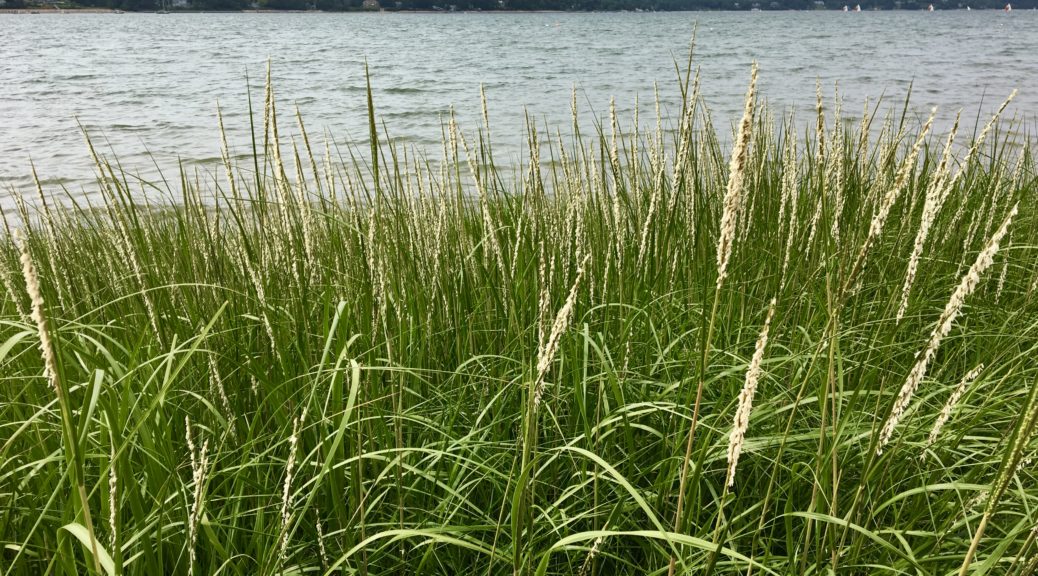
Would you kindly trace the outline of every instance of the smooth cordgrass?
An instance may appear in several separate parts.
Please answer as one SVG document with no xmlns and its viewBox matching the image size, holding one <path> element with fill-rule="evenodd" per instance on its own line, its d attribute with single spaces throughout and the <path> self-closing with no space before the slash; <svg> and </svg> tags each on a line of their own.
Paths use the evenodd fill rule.
<svg viewBox="0 0 1038 576">
<path fill-rule="evenodd" d="M 600 125 L 584 127 L 574 96 L 572 125 L 548 131 L 528 120 L 523 158 L 496 159 L 490 131 L 494 94 L 483 95 L 479 126 L 444 119 L 442 150 L 428 153 L 399 145 L 378 121 L 378 93 L 368 85 L 368 141 L 357 147 L 307 135 L 301 112 L 281 126 L 270 71 L 246 160 L 229 146 L 219 114 L 220 161 L 213 171 L 143 182 L 92 147 L 98 177 L 90 199 L 40 187 L 7 215 L 0 261 L 0 574 L 700 574 L 1031 574 L 1038 565 L 1038 486 L 1032 465 L 1038 416 L 1038 230 L 1035 165 L 1025 127 L 982 117 L 967 144 L 954 110 L 916 116 L 908 104 L 847 119 L 820 86 L 810 131 L 758 101 L 754 65 L 743 116 L 729 136 L 717 131 L 690 61 L 677 75 L 682 107 L 669 119 L 657 100 L 655 121 L 620 116 L 612 104 Z M 949 133 L 935 128 L 955 117 Z"/>
</svg>

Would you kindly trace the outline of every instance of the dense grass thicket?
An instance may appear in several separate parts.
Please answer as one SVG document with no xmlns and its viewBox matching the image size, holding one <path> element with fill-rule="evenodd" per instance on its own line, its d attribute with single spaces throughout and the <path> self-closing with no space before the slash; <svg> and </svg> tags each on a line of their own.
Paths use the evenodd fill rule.
<svg viewBox="0 0 1038 576">
<path fill-rule="evenodd" d="M 139 181 L 97 156 L 99 201 L 27 197 L 0 254 L 0 574 L 852 574 L 1032 574 L 1038 564 L 1038 484 L 1033 466 L 1038 400 L 1038 221 L 1034 161 L 1026 139 L 999 118 L 963 121 L 943 133 L 897 106 L 845 122 L 838 98 L 819 98 L 817 119 L 778 118 L 758 103 L 751 80 L 744 116 L 729 136 L 716 133 L 693 74 L 681 74 L 682 109 L 676 118 L 604 118 L 602 124 L 546 133 L 531 122 L 522 164 L 498 170 L 486 111 L 481 126 L 465 128 L 445 120 L 443 150 L 427 157 L 380 137 L 369 89 L 371 150 L 334 150 L 307 137 L 301 119 L 278 115 L 269 87 L 262 119 L 256 114 L 254 155 L 209 179 L 184 175 L 159 184 Z"/>
</svg>

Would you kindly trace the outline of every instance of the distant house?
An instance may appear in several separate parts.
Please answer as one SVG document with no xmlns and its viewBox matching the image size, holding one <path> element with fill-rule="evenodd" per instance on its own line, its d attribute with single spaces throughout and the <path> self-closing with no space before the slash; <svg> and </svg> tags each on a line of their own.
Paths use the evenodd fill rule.
<svg viewBox="0 0 1038 576">
<path fill-rule="evenodd" d="M 381 6 L 379 0 L 364 0 L 362 4 L 362 8 L 366 10 L 377 10 L 381 9 Z"/>
<path fill-rule="evenodd" d="M 190 5 L 190 0 L 171 0 L 170 7 L 176 9 L 187 9 Z"/>
</svg>

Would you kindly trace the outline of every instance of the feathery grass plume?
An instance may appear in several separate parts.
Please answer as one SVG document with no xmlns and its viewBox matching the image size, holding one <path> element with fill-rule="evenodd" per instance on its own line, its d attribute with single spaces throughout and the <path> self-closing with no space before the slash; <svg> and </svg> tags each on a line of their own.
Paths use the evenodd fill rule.
<svg viewBox="0 0 1038 576">
<path fill-rule="evenodd" d="M 221 139 L 221 159 L 232 197 L 236 204 L 236 209 L 243 214 L 244 212 L 240 196 L 237 185 L 237 178 L 235 177 L 231 161 L 230 150 L 228 143 L 221 108 L 217 102 L 217 115 L 218 127 Z"/>
<path fill-rule="evenodd" d="M 920 224 L 909 260 L 908 269 L 902 289 L 901 302 L 896 317 L 896 322 L 900 323 L 907 309 L 910 290 L 916 275 L 920 257 L 931 227 L 947 195 L 946 182 L 948 176 L 953 144 L 957 133 L 961 112 L 956 115 L 954 123 L 946 141 L 940 162 L 935 170 L 925 193 L 923 211 Z"/>
<path fill-rule="evenodd" d="M 958 206 L 949 223 L 945 228 L 945 234 L 942 240 L 945 243 L 951 236 L 951 234 L 959 229 L 959 223 L 965 214 L 966 208 L 970 203 L 963 200 L 958 202 Z M 988 198 L 984 197 L 981 201 L 980 210 L 971 210 L 971 220 L 976 221 L 978 216 L 978 212 L 982 211 L 987 202 Z M 996 182 L 1001 178 L 1004 167 L 1000 162 L 992 172 Z M 996 190 L 997 186 L 989 186 L 991 189 Z"/>
<path fill-rule="evenodd" d="M 488 107 L 485 86 L 482 82 L 479 88 L 480 94 L 481 108 L 483 124 L 486 130 L 487 140 L 486 140 L 488 147 L 490 143 L 490 127 Z"/>
<path fill-rule="evenodd" d="M 879 237 L 888 218 L 891 210 L 901 193 L 907 184 L 916 166 L 916 161 L 931 128 L 937 111 L 935 106 L 931 111 L 930 115 L 919 134 L 911 150 L 902 162 L 895 176 L 893 184 L 884 195 L 871 220 L 868 232 L 845 284 L 845 290 L 853 285 L 854 277 L 864 269 L 867 261 L 868 253 L 873 242 Z"/>
<path fill-rule="evenodd" d="M 617 183 L 615 179 L 622 172 L 619 153 L 618 141 L 620 137 L 620 132 L 618 119 L 616 109 L 616 103 L 615 98 L 610 98 L 609 108 L 610 126 L 609 153 L 609 160 L 614 178 L 613 183 L 615 191 L 617 188 Z M 575 91 L 574 93 L 573 109 L 574 123 L 576 120 L 576 110 Z"/>
<path fill-rule="evenodd" d="M 831 235 L 836 245 L 840 245 L 840 231 L 842 216 L 844 212 L 845 198 L 844 190 L 845 186 L 845 167 L 842 156 L 845 135 L 844 130 L 839 129 L 832 140 L 831 168 L 831 188 L 833 196 L 833 211 L 831 227 Z"/>
<path fill-rule="evenodd" d="M 826 192 L 832 196 L 832 211 L 830 233 L 835 245 L 840 246 L 840 234 L 841 218 L 844 210 L 845 198 L 844 192 L 845 168 L 843 160 L 843 152 L 845 137 L 845 130 L 843 126 L 842 99 L 837 82 L 834 87 L 834 124 L 829 145 L 828 162 L 824 168 Z"/>
<path fill-rule="evenodd" d="M 324 137 L 325 153 L 323 163 L 323 176 L 325 180 L 325 184 L 326 188 L 325 193 L 326 197 L 333 198 L 338 197 L 332 164 L 332 160 L 330 138 L 326 130 Z"/>
<path fill-rule="evenodd" d="M 986 236 L 993 227 L 995 220 L 995 216 L 1000 202 L 1002 198 L 1013 185 L 1009 173 L 1008 164 L 1003 160 L 998 162 L 998 166 L 995 171 L 996 175 L 994 180 L 989 189 L 988 200 L 986 207 L 985 216 L 979 224 L 978 231 L 982 236 Z"/>
<path fill-rule="evenodd" d="M 640 182 L 641 164 L 640 145 L 642 136 L 642 132 L 640 122 L 640 98 L 638 94 L 635 94 L 632 122 L 630 143 L 631 149 L 629 156 L 631 160 L 628 164 L 630 171 L 628 181 L 634 183 Z"/>
<path fill-rule="evenodd" d="M 796 182 L 795 173 L 797 160 L 795 151 L 796 141 L 794 129 L 795 121 L 794 113 L 790 113 L 783 127 L 782 141 L 780 202 L 778 216 L 778 233 L 780 234 L 784 231 L 786 223 L 786 212 L 793 200 L 793 193 L 796 189 Z"/>
<path fill-rule="evenodd" d="M 0 280 L 3 284 L 6 292 L 10 301 L 14 303 L 16 309 L 23 323 L 28 324 L 32 322 L 29 311 L 25 307 L 21 294 L 16 290 L 5 261 L 0 261 Z"/>
<path fill-rule="evenodd" d="M 985 364 L 981 363 L 970 371 L 961 379 L 956 388 L 943 407 L 928 436 L 927 447 L 932 446 L 936 441 L 940 432 L 949 419 L 954 409 L 961 397 L 977 377 L 984 368 Z"/>
<path fill-rule="evenodd" d="M 217 393 L 217 395 L 225 412 L 229 431 L 232 437 L 236 439 L 235 420 L 235 415 L 228 397 L 213 353 L 208 353 L 208 357 L 210 388 Z"/>
<path fill-rule="evenodd" d="M 279 361 L 281 360 L 280 352 L 268 314 L 268 308 L 263 281 L 258 272 L 244 246 L 243 241 L 237 242 L 237 249 L 235 252 L 256 294 L 260 308 L 260 317 L 269 340 L 272 350 Z"/>
<path fill-rule="evenodd" d="M 322 567 L 326 571 L 329 565 L 329 560 L 324 542 L 324 536 L 322 523 L 320 517 L 320 511 L 315 507 L 315 517 L 316 515 L 315 526 L 317 537 L 318 549 Z"/>
<path fill-rule="evenodd" d="M 23 235 L 21 230 L 14 230 L 14 241 L 19 247 L 21 255 L 20 260 L 27 292 L 30 298 L 31 306 L 31 318 L 36 325 L 38 334 L 39 346 L 44 365 L 44 375 L 60 400 L 66 401 L 65 395 L 59 379 L 55 349 L 48 326 L 39 278 L 29 250 L 28 241 Z"/>
<path fill-rule="evenodd" d="M 30 161 L 30 169 L 40 205 L 38 211 L 42 212 L 45 232 L 44 236 L 47 246 L 48 258 L 47 258 L 56 293 L 58 297 L 58 302 L 62 309 L 68 309 L 68 304 L 65 297 L 66 286 L 70 284 L 67 277 L 67 270 L 58 267 L 57 258 L 61 251 L 57 244 L 57 234 L 55 228 L 54 218 L 44 192 L 34 164 Z"/>
<path fill-rule="evenodd" d="M 865 97 L 863 106 L 862 118 L 858 130 L 858 141 L 855 153 L 858 163 L 858 171 L 864 175 L 868 167 L 869 159 L 869 143 L 872 123 L 875 115 L 869 113 L 870 105 L 869 98 Z"/>
<path fill-rule="evenodd" d="M 274 192 L 277 196 L 277 205 L 281 228 L 278 235 L 282 237 L 272 245 L 277 249 L 287 249 L 288 255 L 287 267 L 291 272 L 296 286 L 302 287 L 302 281 L 299 272 L 300 259 L 296 252 L 296 246 L 290 237 L 292 229 L 292 212 L 297 202 L 293 200 L 294 195 L 282 157 L 279 133 L 277 121 L 276 100 L 273 88 L 271 63 L 268 59 L 267 73 L 265 114 L 268 125 L 269 140 L 266 141 L 266 154 L 272 157 L 272 175 Z"/>
<path fill-rule="evenodd" d="M 659 91 L 658 83 L 653 82 L 654 98 L 654 105 L 656 124 L 656 128 L 652 144 L 650 147 L 650 153 L 649 162 L 650 168 L 654 166 L 661 161 L 660 154 L 663 149 L 663 118 L 661 104 L 661 99 Z"/>
<path fill-rule="evenodd" d="M 756 119 L 752 131 L 751 139 L 756 138 L 753 149 L 748 153 L 746 176 L 743 186 L 745 190 L 757 190 L 761 189 L 762 170 L 765 162 L 769 161 L 767 151 L 772 145 L 768 132 L 767 123 L 768 112 L 765 108 L 760 117 Z M 736 227 L 737 233 L 736 243 L 741 245 L 746 243 L 754 225 L 755 205 L 759 196 L 754 194 L 745 194 L 744 202 L 739 211 Z M 759 149 L 766 153 L 758 153 Z"/>
<path fill-rule="evenodd" d="M 576 196 L 573 200 L 575 207 L 575 221 L 573 231 L 573 247 L 572 251 L 574 262 L 583 260 L 584 255 L 588 252 L 587 248 L 586 227 L 585 214 L 588 210 L 589 206 L 589 199 L 588 195 L 584 193 L 583 189 L 578 185 L 576 188 Z M 592 285 L 595 279 L 592 278 Z"/>
<path fill-rule="evenodd" d="M 979 152 L 980 148 L 985 141 L 987 137 L 995 127 L 1002 114 L 1018 93 L 1015 88 L 1006 99 L 1002 103 L 994 114 L 982 130 L 980 134 L 973 142 L 954 177 L 949 183 L 949 187 L 953 186 L 962 175 L 968 169 L 969 165 Z"/>
<path fill-rule="evenodd" d="M 744 193 L 743 184 L 754 115 L 756 82 L 758 75 L 758 66 L 755 60 L 751 68 L 751 79 L 746 95 L 743 117 L 740 123 L 729 167 L 729 177 L 723 203 L 723 209 L 720 224 L 720 233 L 717 249 L 718 275 L 716 283 L 717 290 L 721 289 L 728 274 L 728 266 L 736 233 L 736 223 L 742 206 Z"/>
<path fill-rule="evenodd" d="M 727 454 L 727 470 L 726 487 L 734 486 L 734 480 L 739 457 L 741 453 L 748 425 L 754 397 L 762 371 L 761 366 L 769 335 L 769 330 L 776 306 L 776 299 L 772 297 L 763 327 L 756 342 L 755 349 L 746 373 L 744 385 L 740 393 L 738 407 L 735 415 L 733 428 L 729 438 L 729 442 Z"/>
<path fill-rule="evenodd" d="M 578 572 L 578 576 L 587 576 L 590 572 L 594 560 L 597 556 L 604 541 L 604 536 L 599 536 L 593 541 L 592 546 L 588 552 Z M 602 530 L 606 530 L 605 526 Z"/>
<path fill-rule="evenodd" d="M 975 290 L 981 279 L 981 275 L 992 265 L 994 257 L 998 252 L 1002 238 L 1006 235 L 1012 220 L 1018 212 L 1018 204 L 1011 209 L 1003 223 L 991 238 L 985 248 L 979 253 L 975 262 L 961 280 L 937 322 L 926 345 L 919 354 L 918 359 L 902 387 L 880 434 L 877 454 L 880 454 L 892 436 L 894 431 L 904 414 L 915 391 L 925 376 L 929 364 L 935 355 L 942 340 L 951 330 L 954 322 L 961 312 L 967 297 Z"/>
<path fill-rule="evenodd" d="M 272 75 L 272 63 L 268 58 L 265 91 L 265 119 L 266 125 L 265 129 L 269 134 L 269 138 L 266 142 L 266 152 L 271 153 L 273 157 L 274 182 L 277 192 L 277 186 L 284 186 L 288 184 L 280 149 L 280 142 L 277 122 L 276 101 L 274 94 Z"/>
<path fill-rule="evenodd" d="M 620 174 L 622 173 L 617 143 L 619 130 L 615 106 L 615 99 L 610 99 L 610 121 L 611 133 L 609 143 L 609 158 L 611 169 L 608 174 L 611 186 L 612 206 L 612 231 L 614 239 L 612 245 L 618 271 L 621 267 L 621 259 L 623 255 L 625 242 L 626 226 L 622 219 L 623 215 L 620 188 Z M 576 113 L 575 105 L 576 100 L 574 91 L 574 116 Z"/>
<path fill-rule="evenodd" d="M 285 477 L 282 494 L 282 502 L 280 515 L 281 521 L 280 533 L 278 544 L 278 567 L 282 566 L 287 558 L 287 550 L 290 525 L 293 513 L 292 505 L 291 488 L 294 476 L 298 447 L 299 431 L 301 425 L 305 419 L 305 411 L 302 416 L 293 418 L 293 426 L 292 433 L 289 439 L 289 454 L 286 462 Z"/>
<path fill-rule="evenodd" d="M 971 145 L 966 155 L 960 160 L 958 169 L 945 188 L 945 193 L 950 193 L 960 178 L 968 172 L 982 145 L 988 136 L 995 127 L 1001 115 L 1017 94 L 1017 90 L 1013 90 L 1000 106 Z M 943 241 L 947 241 L 948 237 L 957 227 L 958 223 L 963 216 L 968 202 L 962 201 L 945 230 Z M 1026 154 L 1021 156 L 1026 157 Z"/>
<path fill-rule="evenodd" d="M 475 182 L 483 221 L 484 237 L 489 240 L 490 248 L 502 279 L 508 278 L 496 225 L 493 218 L 487 189 L 474 153 L 469 147 L 462 131 L 456 128 L 456 121 L 452 110 L 449 120 L 461 143 L 466 156 L 470 172 Z"/>
<path fill-rule="evenodd" d="M 518 219 L 515 225 L 515 236 L 513 242 L 514 249 L 512 255 L 508 278 L 510 282 L 514 282 L 520 254 L 520 250 L 523 246 L 523 234 L 526 221 L 527 212 L 524 210 L 519 213 Z M 438 244 L 437 239 L 434 235 L 434 243 Z M 434 274 L 433 278 L 437 277 Z"/>
<path fill-rule="evenodd" d="M 812 215 L 809 226 L 809 231 L 805 247 L 805 258 L 810 254 L 818 228 L 818 224 L 821 219 L 822 211 L 824 203 L 824 198 L 823 194 L 818 194 L 815 205 L 815 209 Z"/>
<path fill-rule="evenodd" d="M 815 142 L 816 148 L 814 160 L 819 173 L 817 177 L 824 182 L 824 173 L 826 166 L 826 154 L 825 121 L 822 88 L 820 78 L 816 78 L 816 113 Z M 817 231 L 818 224 L 821 219 L 824 203 L 825 189 L 818 191 L 815 210 L 812 215 L 809 227 L 809 232 L 805 249 L 805 258 L 810 254 Z"/>
<path fill-rule="evenodd" d="M 118 485 L 118 478 L 116 469 L 117 459 L 117 454 L 115 448 L 114 437 L 111 442 L 110 453 L 108 487 L 109 493 L 109 518 L 108 518 L 110 534 L 110 547 L 114 548 L 117 544 L 117 522 L 118 518 L 117 509 L 118 495 L 117 491 Z"/>
<path fill-rule="evenodd" d="M 198 525 L 202 512 L 204 487 L 209 464 L 208 459 L 208 438 L 204 441 L 200 451 L 196 451 L 196 447 L 192 438 L 190 418 L 185 416 L 186 439 L 188 448 L 192 473 L 192 502 L 189 510 L 188 523 L 188 537 L 189 559 L 188 571 L 189 575 L 193 575 L 197 557 L 196 547 L 198 532 Z"/>
<path fill-rule="evenodd" d="M 576 277 L 564 304 L 557 313 L 550 332 L 538 355 L 537 374 L 533 387 L 534 393 L 534 407 L 539 406 L 543 394 L 544 380 L 557 354 L 562 335 L 568 330 L 576 302 L 578 291 L 591 255 L 587 254 L 577 269 Z"/>
<path fill-rule="evenodd" d="M 797 226 L 798 220 L 799 181 L 796 139 L 793 133 L 793 119 L 791 115 L 787 133 L 783 155 L 781 192 L 783 200 L 780 210 L 779 223 L 780 235 L 785 221 L 782 208 L 788 210 L 788 227 L 786 234 L 785 253 L 783 259 L 781 277 L 784 284 L 792 251 L 794 238 L 798 232 Z"/>
<path fill-rule="evenodd" d="M 656 168 L 655 173 L 650 200 L 642 230 L 639 243 L 639 248 L 636 265 L 636 270 L 641 270 L 645 258 L 648 241 L 652 223 L 658 208 L 659 199 L 663 192 L 666 162 L 666 155 L 664 151 L 662 155 L 662 160 Z"/>
<path fill-rule="evenodd" d="M 373 299 L 376 305 L 371 328 L 372 340 L 377 337 L 381 319 L 387 315 L 388 309 L 385 276 L 382 269 L 382 260 L 379 256 L 378 235 L 376 229 L 379 221 L 377 208 L 370 208 L 368 212 L 366 247 L 366 255 L 368 271 L 370 278 Z"/>
<path fill-rule="evenodd" d="M 316 159 L 312 149 L 308 135 L 298 105 L 295 108 L 297 123 L 302 140 L 303 138 L 304 147 L 306 151 L 310 166 L 309 167 L 314 178 L 314 185 L 319 194 L 321 191 L 321 178 Z M 300 180 L 305 183 L 305 179 L 301 174 Z M 309 207 L 309 202 L 306 206 Z"/>
<path fill-rule="evenodd" d="M 816 77 L 816 159 L 819 170 L 824 170 L 826 166 L 825 161 L 826 153 L 825 122 L 824 107 L 823 102 L 824 102 L 820 78 Z"/>
<path fill-rule="evenodd" d="M 685 184 L 690 168 L 691 149 L 694 138 L 693 129 L 699 97 L 699 76 L 697 72 L 692 94 L 688 96 L 683 108 L 683 112 L 679 121 L 678 133 L 679 145 L 672 171 L 670 188 L 671 192 L 667 206 L 667 214 L 673 213 L 681 194 L 686 188 Z M 689 221 L 694 223 L 694 218 L 690 217 Z M 687 203 L 694 206 L 694 202 Z"/>
<path fill-rule="evenodd" d="M 139 288 L 141 297 L 145 305 L 145 309 L 156 340 L 162 346 L 163 340 L 160 331 L 157 312 L 148 288 L 149 284 L 145 278 L 140 256 L 133 243 L 130 239 L 130 235 L 125 223 L 123 214 L 120 209 L 119 214 L 113 216 L 115 232 L 118 242 L 116 246 L 121 248 L 123 262 L 128 261 Z M 203 249 L 202 254 L 207 258 L 209 253 Z"/>
<path fill-rule="evenodd" d="M 314 246 L 312 226 L 313 219 L 306 179 L 301 162 L 297 145 L 294 136 L 291 140 L 296 174 L 296 182 L 294 198 L 298 212 L 298 219 L 301 225 L 297 228 L 301 230 L 303 241 L 303 249 L 306 267 L 309 276 L 312 280 L 318 271 L 317 264 L 314 254 Z M 302 131 L 302 121 L 300 117 L 299 122 Z"/>
<path fill-rule="evenodd" d="M 692 89 L 686 104 L 690 109 L 687 114 L 688 120 L 686 127 L 687 134 L 682 142 L 688 146 L 685 157 L 685 167 L 682 180 L 691 182 L 685 186 L 690 191 L 695 189 L 695 179 L 700 169 L 701 158 L 697 158 L 696 154 L 702 145 L 702 141 L 707 139 L 697 137 L 695 121 L 701 110 L 701 67 L 697 67 L 692 82 Z M 692 192 L 687 192 L 685 196 L 685 221 L 689 227 L 688 236 L 695 237 L 697 220 L 696 216 L 697 202 L 686 200 Z M 674 213 L 678 202 L 676 193 L 670 202 L 668 212 Z M 632 138 L 633 146 L 633 157 L 637 159 L 637 147 L 638 137 Z M 637 133 L 637 118 L 636 120 L 635 136 Z M 633 162 L 634 166 L 641 163 Z"/>
<path fill-rule="evenodd" d="M 996 185 L 992 187 L 992 192 L 990 196 L 990 203 L 985 224 L 983 228 L 984 236 L 988 235 L 994 226 L 996 213 L 1003 200 L 1007 199 L 1011 200 L 1013 191 L 1020 189 L 1020 184 L 1022 175 L 1023 163 L 1018 163 L 1010 176 L 1009 171 L 1008 161 L 1003 160 L 999 163 L 1000 167 L 1000 174 L 996 181 Z"/>
<path fill-rule="evenodd" d="M 1009 267 L 1009 258 L 1005 258 L 999 276 L 995 296 L 995 302 L 998 303 L 1000 299 L 1005 286 L 1007 276 Z M 1012 234 L 1010 233 L 1006 242 L 1007 251 L 1012 243 Z"/>
<path fill-rule="evenodd" d="M 980 210 L 972 210 L 971 220 L 962 244 L 962 252 L 967 253 L 974 242 L 979 232 L 982 237 L 987 235 L 987 231 L 992 229 L 995 213 L 1004 188 L 1003 184 L 1007 176 L 1007 167 L 1005 161 L 999 161 L 993 171 L 993 179 L 987 188 L 987 192 L 982 199 Z M 960 261 L 958 265 L 957 274 L 965 267 L 966 261 Z M 962 202 L 963 206 L 968 203 Z M 953 221 L 958 220 L 953 217 Z"/>
<path fill-rule="evenodd" d="M 529 160 L 527 183 L 527 189 L 532 191 L 536 196 L 543 196 L 545 192 L 542 175 L 540 158 L 541 154 L 541 142 L 535 125 L 527 116 L 526 120 L 527 126 L 527 141 Z"/>
<path fill-rule="evenodd" d="M 537 314 L 537 321 L 538 335 L 537 342 L 538 350 L 543 349 L 547 335 L 546 327 L 550 311 L 551 287 L 552 280 L 548 273 L 548 269 L 545 245 L 542 239 L 538 245 L 538 265 L 537 276 L 539 287 L 539 292 Z M 551 271 L 553 275 L 554 269 L 554 258 L 552 258 Z"/>
</svg>

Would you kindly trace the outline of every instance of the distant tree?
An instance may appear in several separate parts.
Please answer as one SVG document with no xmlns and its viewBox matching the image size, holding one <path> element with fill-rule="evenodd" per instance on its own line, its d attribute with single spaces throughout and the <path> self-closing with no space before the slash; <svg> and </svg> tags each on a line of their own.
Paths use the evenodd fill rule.
<svg viewBox="0 0 1038 576">
<path fill-rule="evenodd" d="M 308 8 L 309 0 L 260 0 L 260 7 L 263 8 L 275 10 L 305 10 Z"/>
<path fill-rule="evenodd" d="M 925 10 L 931 2 L 937 10 L 965 9 L 966 5 L 974 9 L 1002 9 L 1008 1 L 1015 9 L 1030 10 L 1038 5 L 1038 0 L 827 0 L 821 5 L 816 4 L 816 0 L 380 0 L 382 7 L 388 10 L 445 10 L 454 5 L 459 10 L 552 10 L 585 11 L 645 10 L 664 11 L 687 10 L 749 10 L 756 7 L 765 10 L 839 10 L 845 4 L 851 5 L 860 3 L 863 10 Z M 324 11 L 360 11 L 363 0 L 258 0 L 260 7 L 269 9 L 304 10 L 314 7 Z M 157 10 L 162 0 L 72 0 L 77 6 L 105 7 L 138 11 Z M 248 7 L 254 0 L 191 0 L 193 8 L 200 10 L 238 10 Z M 7 8 L 23 7 L 28 3 L 37 4 L 45 0 L 7 0 Z"/>
<path fill-rule="evenodd" d="M 315 0 L 315 5 L 316 9 L 324 11 L 346 11 L 354 8 L 354 5 L 348 0 Z"/>
<path fill-rule="evenodd" d="M 236 11 L 245 9 L 249 6 L 247 0 L 193 0 L 192 4 L 192 8 L 198 10 Z"/>
</svg>

